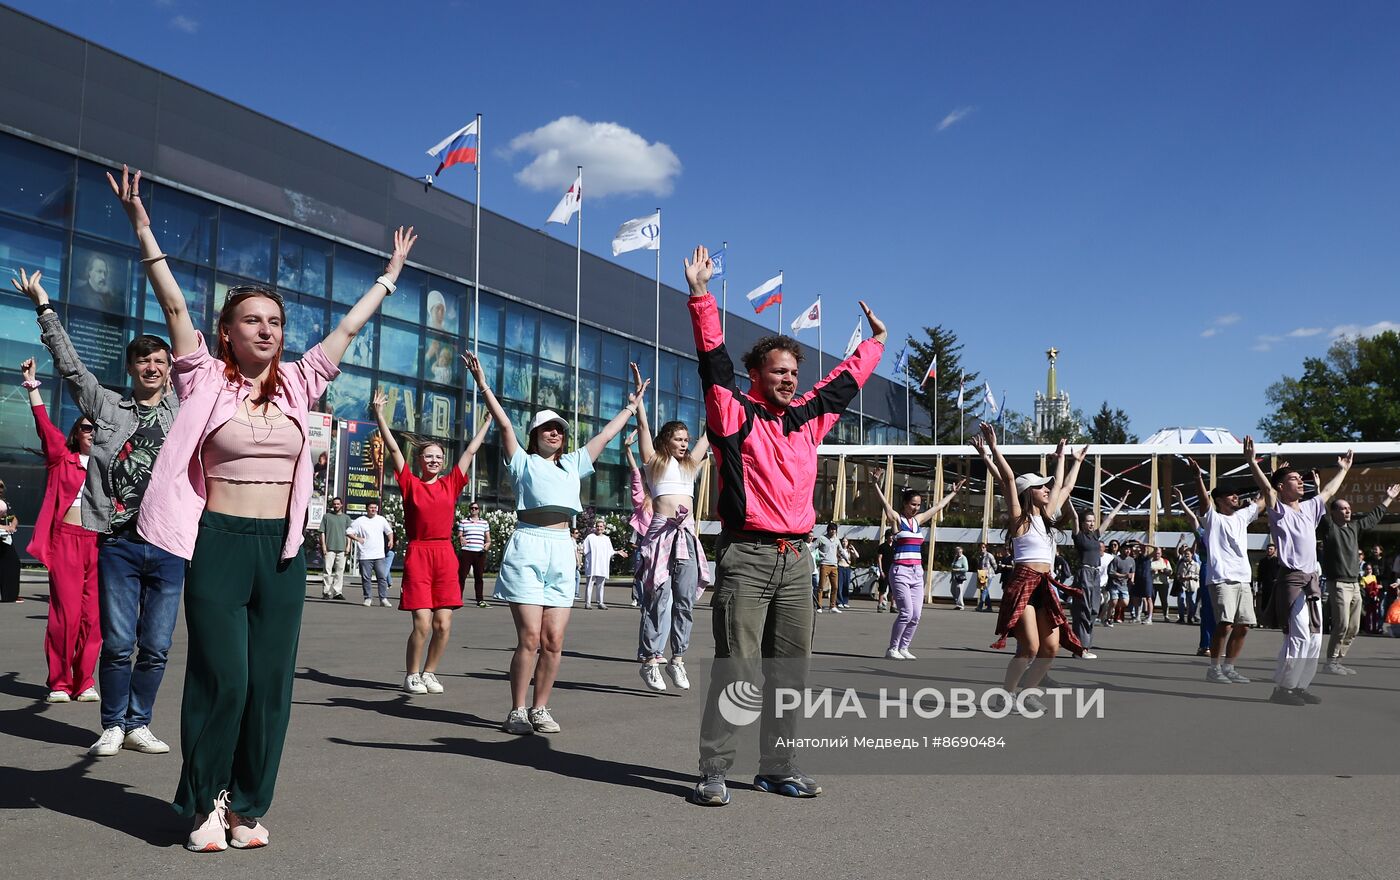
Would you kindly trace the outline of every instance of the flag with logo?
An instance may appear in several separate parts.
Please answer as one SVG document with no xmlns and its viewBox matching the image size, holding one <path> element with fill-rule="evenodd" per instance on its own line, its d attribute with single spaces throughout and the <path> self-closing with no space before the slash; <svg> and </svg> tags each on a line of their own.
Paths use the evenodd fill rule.
<svg viewBox="0 0 1400 880">
<path fill-rule="evenodd" d="M 710 256 L 712 268 L 712 280 L 719 279 L 723 277 L 725 273 L 725 265 L 727 257 L 727 247 L 722 247 L 719 249 L 710 251 Z"/>
<path fill-rule="evenodd" d="M 627 221 L 619 227 L 612 242 L 612 252 L 613 256 L 639 249 L 659 250 L 660 246 L 660 211 L 651 215 Z"/>
<path fill-rule="evenodd" d="M 862 341 L 862 330 L 860 320 L 858 318 L 856 326 L 846 346 L 843 357 L 849 358 L 856 350 Z"/>
<path fill-rule="evenodd" d="M 809 309 L 797 317 L 791 324 L 791 328 L 793 332 L 815 327 L 820 327 L 821 323 L 821 302 L 819 298 Z"/>
<path fill-rule="evenodd" d="M 436 173 L 441 174 L 443 170 L 456 164 L 476 164 L 477 158 L 478 130 L 477 120 L 472 122 L 450 135 L 441 142 L 427 151 L 428 155 L 438 159 L 440 163 Z"/>
<path fill-rule="evenodd" d="M 984 398 L 992 417 L 996 417 L 999 412 L 997 401 L 990 386 L 989 381 L 984 384 Z"/>
<path fill-rule="evenodd" d="M 579 212 L 581 208 L 581 173 L 573 183 L 547 219 L 547 223 L 557 223 L 567 225 L 574 214 Z"/>
</svg>

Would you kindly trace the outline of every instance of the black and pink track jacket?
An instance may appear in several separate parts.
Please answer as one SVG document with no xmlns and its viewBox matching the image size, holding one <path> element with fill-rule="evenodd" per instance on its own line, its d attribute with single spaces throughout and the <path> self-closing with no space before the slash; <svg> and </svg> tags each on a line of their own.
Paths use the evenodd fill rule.
<svg viewBox="0 0 1400 880">
<path fill-rule="evenodd" d="M 752 531 L 805 538 L 815 524 L 814 494 L 818 447 L 877 366 L 885 345 L 873 339 L 864 340 L 850 357 L 840 363 L 807 394 L 794 398 L 786 410 L 779 410 L 754 393 L 741 393 L 734 383 L 734 366 L 726 349 L 715 299 L 709 294 L 690 297 L 689 304 L 705 398 L 707 433 L 715 454 L 719 484 L 719 517 L 727 531 Z"/>
</svg>

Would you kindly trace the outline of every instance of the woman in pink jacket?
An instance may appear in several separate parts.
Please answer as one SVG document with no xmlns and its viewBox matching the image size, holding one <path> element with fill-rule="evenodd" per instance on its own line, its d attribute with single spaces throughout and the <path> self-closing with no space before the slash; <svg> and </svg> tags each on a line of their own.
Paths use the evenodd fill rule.
<svg viewBox="0 0 1400 880">
<path fill-rule="evenodd" d="M 93 423 L 81 415 L 66 437 L 51 421 L 39 392 L 34 358 L 25 360 L 20 367 L 46 462 L 47 478 L 45 493 L 28 552 L 48 568 L 50 600 L 44 645 L 48 668 L 48 703 L 95 702 L 100 698 L 94 687 L 93 676 L 101 645 L 97 573 L 97 534 L 82 527 L 80 513 L 81 495 L 93 439 Z"/>
</svg>

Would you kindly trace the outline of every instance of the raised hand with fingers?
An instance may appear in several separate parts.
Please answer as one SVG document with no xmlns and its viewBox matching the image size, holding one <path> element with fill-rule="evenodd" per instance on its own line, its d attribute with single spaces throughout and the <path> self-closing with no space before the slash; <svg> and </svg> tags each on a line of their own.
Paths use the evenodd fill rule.
<svg viewBox="0 0 1400 880">
<path fill-rule="evenodd" d="M 1255 457 L 1255 443 L 1251 435 L 1246 435 L 1243 441 L 1243 455 L 1248 459 L 1253 460 Z"/>
<path fill-rule="evenodd" d="M 1062 438 L 1058 441 L 1054 456 L 1057 458 L 1063 458 L 1067 443 L 1066 438 Z"/>
<path fill-rule="evenodd" d="M 377 415 L 384 409 L 388 402 L 388 398 L 384 390 L 381 388 L 376 390 L 370 404 L 371 411 Z"/>
<path fill-rule="evenodd" d="M 479 389 L 485 389 L 487 385 L 482 365 L 478 357 L 472 351 L 468 350 L 460 356 L 467 370 L 473 378 L 476 384 Z"/>
<path fill-rule="evenodd" d="M 406 229 L 398 226 L 394 234 L 394 249 L 391 257 L 386 267 L 385 273 L 396 279 L 403 267 L 408 256 L 418 237 L 414 232 L 414 227 L 410 226 Z"/>
<path fill-rule="evenodd" d="M 107 172 L 106 176 L 112 190 L 121 203 L 134 229 L 138 230 L 151 225 L 149 217 L 144 207 L 140 194 L 141 171 L 137 170 L 134 175 L 130 173 L 128 167 L 124 163 L 120 183 L 111 172 Z"/>
<path fill-rule="evenodd" d="M 701 245 L 696 247 L 690 259 L 684 260 L 685 273 L 691 296 L 703 296 L 708 290 L 708 284 L 713 274 L 713 266 L 708 250 L 705 246 Z"/>
<path fill-rule="evenodd" d="M 35 270 L 31 275 L 23 269 L 19 269 L 19 278 L 12 278 L 11 283 L 15 289 L 27 296 L 36 307 L 42 306 L 49 303 L 49 296 L 41 284 L 42 270 Z"/>
<path fill-rule="evenodd" d="M 1389 500 L 1393 501 L 1398 497 L 1400 497 L 1400 484 L 1394 484 L 1388 487 L 1385 494 Z"/>
<path fill-rule="evenodd" d="M 881 321 L 864 301 L 859 301 L 859 305 L 863 311 L 867 320 L 870 325 L 873 339 L 882 343 L 886 343 L 888 336 L 888 332 L 885 324 Z"/>
</svg>

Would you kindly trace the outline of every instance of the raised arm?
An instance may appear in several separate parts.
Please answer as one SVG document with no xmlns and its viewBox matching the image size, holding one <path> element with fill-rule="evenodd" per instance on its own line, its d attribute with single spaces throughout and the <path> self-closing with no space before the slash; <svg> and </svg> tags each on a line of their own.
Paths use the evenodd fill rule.
<svg viewBox="0 0 1400 880">
<path fill-rule="evenodd" d="M 172 349 L 176 358 L 193 352 L 198 344 L 198 338 L 182 292 L 151 229 L 150 220 L 142 202 L 139 189 L 142 174 L 139 170 L 131 174 L 127 166 L 123 165 L 120 183 L 110 171 L 106 175 L 113 192 L 120 201 L 137 237 L 141 254 L 141 261 L 157 301 L 163 312 L 170 331 Z"/>
<path fill-rule="evenodd" d="M 1076 484 L 1081 466 L 1087 455 L 1088 445 L 1086 445 L 1073 455 L 1073 460 L 1067 476 L 1064 472 L 1064 451 L 1065 441 L 1061 440 L 1056 453 L 1055 482 L 1051 493 L 1049 511 L 1057 515 L 1071 495 Z"/>
<path fill-rule="evenodd" d="M 584 448 L 588 453 L 591 460 L 596 462 L 606 446 L 626 425 L 633 415 L 638 414 L 643 407 L 642 401 L 650 380 L 641 380 L 638 375 L 636 387 L 633 393 L 629 394 L 629 401 L 610 422 L 605 425 L 599 432 L 585 444 Z M 642 428 L 638 436 L 645 437 L 647 432 Z"/>
<path fill-rule="evenodd" d="M 1106 533 L 1114 519 L 1122 510 L 1126 504 L 1126 495 L 1118 503 L 1114 508 L 1099 525 L 1099 530 L 1100 534 Z"/>
<path fill-rule="evenodd" d="M 1260 497 L 1256 503 L 1262 510 L 1266 510 L 1274 505 L 1276 501 L 1276 494 L 1267 477 L 1262 470 L 1256 458 L 1254 439 L 1248 435 L 1243 440 L 1243 454 L 1246 459 L 1251 474 L 1260 492 Z"/>
<path fill-rule="evenodd" d="M 381 387 L 376 391 L 371 402 L 371 409 L 375 417 L 379 430 L 380 435 L 383 440 L 390 459 L 395 476 L 402 472 L 406 463 L 405 459 L 389 425 L 384 411 L 389 399 Z"/>
<path fill-rule="evenodd" d="M 341 320 L 335 329 L 321 341 L 322 351 L 331 362 L 338 365 L 353 339 L 380 307 L 384 298 L 392 292 L 383 280 L 392 286 L 396 283 L 407 257 L 417 238 L 411 225 L 407 230 L 400 226 L 394 233 L 394 251 L 383 273 Z"/>
<path fill-rule="evenodd" d="M 1339 489 L 1354 461 L 1354 452 L 1349 450 L 1338 458 L 1339 471 L 1324 485 L 1319 488 L 1319 495 L 1325 503 L 1329 501 Z"/>
<path fill-rule="evenodd" d="M 884 510 L 884 514 L 892 521 L 897 523 L 900 517 L 898 512 L 892 506 L 881 490 L 880 484 L 883 479 L 884 473 L 883 468 L 870 468 L 871 484 Z"/>
<path fill-rule="evenodd" d="M 998 447 L 994 426 L 982 421 L 979 427 L 982 437 L 973 437 L 972 444 L 987 461 L 1006 495 L 1009 520 L 1013 521 L 1021 517 L 1021 512 L 1019 497 L 1015 490 L 1015 473 Z"/>
<path fill-rule="evenodd" d="M 1205 515 L 1213 509 L 1213 501 L 1206 488 L 1202 470 L 1198 462 L 1193 458 L 1188 457 L 1186 460 L 1190 466 L 1196 483 L 1198 496 L 1198 509 L 1201 516 Z"/>
<path fill-rule="evenodd" d="M 636 400 L 637 410 L 638 429 L 635 433 L 639 446 L 643 465 L 650 464 L 655 454 L 654 442 L 647 415 L 643 396 L 639 395 Z M 635 386 L 639 388 L 645 388 L 637 363 L 630 363 L 629 367 L 634 379 Z"/>
<path fill-rule="evenodd" d="M 490 417 L 482 420 L 467 447 L 458 461 L 456 467 L 464 475 L 468 474 L 472 460 L 482 445 L 492 423 Z"/>
<path fill-rule="evenodd" d="M 103 387 L 95 375 L 86 368 L 61 323 L 41 282 L 42 272 L 27 273 L 24 269 L 19 269 L 19 278 L 10 280 L 13 286 L 28 297 L 36 308 L 41 332 L 41 340 L 50 353 L 57 372 L 65 381 L 80 411 L 92 419 L 106 406 L 114 406 L 121 396 Z"/>
<path fill-rule="evenodd" d="M 1173 491 L 1177 500 L 1178 504 L 1192 523 L 1193 531 L 1200 528 L 1200 522 L 1196 515 L 1185 502 L 1183 494 L 1179 488 L 1173 486 Z"/>
<path fill-rule="evenodd" d="M 707 456 L 709 447 L 709 437 L 702 424 L 699 431 L 699 438 L 690 448 L 687 457 L 692 466 L 697 469 L 702 466 Z"/>
<path fill-rule="evenodd" d="M 24 386 L 27 390 L 28 401 L 31 407 L 43 407 L 44 405 L 42 397 L 38 390 L 38 381 L 36 377 L 36 364 L 35 359 L 31 357 L 22 362 L 20 367 Z"/>
<path fill-rule="evenodd" d="M 942 510 L 949 505 L 956 496 L 966 485 L 968 479 L 962 479 L 956 483 L 952 489 L 946 495 L 927 510 L 919 514 L 916 518 L 916 522 L 921 525 L 929 522 Z"/>
<path fill-rule="evenodd" d="M 500 429 L 503 459 L 509 462 L 520 448 L 519 442 L 513 425 L 486 381 L 483 367 L 474 353 L 468 351 L 461 356 L 463 361 L 484 398 L 488 411 Z"/>
<path fill-rule="evenodd" d="M 28 389 L 28 400 L 47 465 L 52 466 L 62 459 L 67 451 L 65 435 L 53 423 L 36 386 Z M 20 366 L 25 384 L 36 382 L 36 365 L 33 358 L 28 358 Z"/>
</svg>

